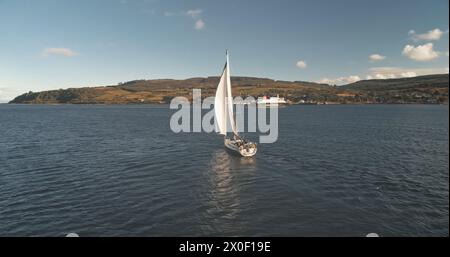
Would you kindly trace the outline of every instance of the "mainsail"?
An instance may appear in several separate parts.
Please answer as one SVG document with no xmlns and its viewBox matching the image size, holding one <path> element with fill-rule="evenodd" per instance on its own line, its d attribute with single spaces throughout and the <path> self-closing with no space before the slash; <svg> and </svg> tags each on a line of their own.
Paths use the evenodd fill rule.
<svg viewBox="0 0 450 257">
<path fill-rule="evenodd" d="M 226 78 L 226 69 L 227 64 L 224 65 L 226 65 L 223 71 L 223 73 L 219 82 L 215 97 L 215 106 L 214 104 L 215 112 L 215 118 L 216 130 L 219 134 L 226 135 L 227 131 L 227 112 L 226 103 L 225 98 L 226 100 L 226 89 L 227 91 L 226 83 L 227 79 Z"/>
<path fill-rule="evenodd" d="M 226 55 L 227 60 L 220 80 L 218 86 L 216 93 L 215 100 L 215 108 L 216 126 L 216 130 L 219 134 L 226 135 L 227 131 L 227 116 L 228 116 L 231 127 L 234 134 L 237 134 L 234 118 L 233 103 L 233 99 L 231 89 L 231 83 L 230 74 L 228 52 Z"/>
</svg>

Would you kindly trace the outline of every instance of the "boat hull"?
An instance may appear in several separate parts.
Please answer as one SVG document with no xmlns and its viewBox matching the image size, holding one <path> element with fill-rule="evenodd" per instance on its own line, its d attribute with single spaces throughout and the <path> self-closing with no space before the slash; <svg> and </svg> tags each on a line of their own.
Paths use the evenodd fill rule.
<svg viewBox="0 0 450 257">
<path fill-rule="evenodd" d="M 245 143 L 241 140 L 234 140 L 226 138 L 224 142 L 226 148 L 244 157 L 251 157 L 255 155 L 257 151 L 257 149 L 256 144 L 252 143 Z"/>
</svg>

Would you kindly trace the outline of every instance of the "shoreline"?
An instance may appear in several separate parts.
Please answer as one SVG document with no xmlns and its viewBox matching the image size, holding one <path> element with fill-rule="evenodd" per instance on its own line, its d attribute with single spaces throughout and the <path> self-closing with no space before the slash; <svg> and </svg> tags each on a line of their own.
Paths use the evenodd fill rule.
<svg viewBox="0 0 450 257">
<path fill-rule="evenodd" d="M 161 106 L 170 105 L 170 103 L 0 103 L 0 105 L 19 106 L 29 106 L 38 105 L 47 106 L 51 105 L 58 106 L 78 106 L 76 105 L 85 106 L 137 106 L 156 105 Z M 286 104 L 278 105 L 278 107 L 301 106 L 334 106 L 357 105 L 441 105 L 448 106 L 450 103 L 416 103 L 412 102 L 410 103 L 329 103 L 325 104 L 321 103 L 301 104 Z M 269 107 L 271 106 L 266 106 Z"/>
</svg>

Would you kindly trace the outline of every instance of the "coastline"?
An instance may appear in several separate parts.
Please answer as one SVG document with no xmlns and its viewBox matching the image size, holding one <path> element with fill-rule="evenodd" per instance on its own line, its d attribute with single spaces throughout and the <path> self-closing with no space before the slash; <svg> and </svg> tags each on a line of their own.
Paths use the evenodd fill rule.
<svg viewBox="0 0 450 257">
<path fill-rule="evenodd" d="M 268 99 L 279 97 L 286 100 L 288 104 L 315 105 L 346 104 L 449 104 L 449 74 L 437 74 L 410 78 L 377 80 L 366 80 L 340 86 L 314 83 L 315 82 L 281 81 L 261 78 L 243 77 L 233 77 L 233 96 L 241 96 L 244 100 L 248 97 Z M 181 80 L 144 80 L 132 81 L 112 86 L 73 88 L 34 92 L 30 91 L 14 98 L 8 103 L 23 104 L 150 104 L 169 104 L 174 97 L 184 97 L 191 101 L 194 93 L 194 89 L 201 90 L 201 99 L 213 96 L 219 79 L 213 76 L 207 78 L 196 78 Z"/>
<path fill-rule="evenodd" d="M 32 105 L 41 106 L 46 106 L 44 105 L 51 106 L 147 106 L 151 105 L 162 106 L 170 105 L 170 103 L 0 103 L 0 105 L 7 106 L 5 105 L 14 106 L 34 106 Z M 428 103 L 412 102 L 407 103 L 328 103 L 324 104 L 322 103 L 306 104 L 302 104 L 296 103 L 279 105 L 278 107 L 303 106 L 340 106 L 350 105 L 354 106 L 361 105 L 435 105 L 439 105 L 448 106 L 450 102 L 440 103 Z"/>
</svg>

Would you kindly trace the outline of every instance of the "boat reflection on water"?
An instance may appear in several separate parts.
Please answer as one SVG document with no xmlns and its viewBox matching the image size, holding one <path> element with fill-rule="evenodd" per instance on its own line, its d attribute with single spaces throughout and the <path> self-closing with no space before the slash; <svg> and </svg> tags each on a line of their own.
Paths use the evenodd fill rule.
<svg viewBox="0 0 450 257">
<path fill-rule="evenodd" d="M 208 178 L 209 182 L 208 204 L 207 215 L 210 221 L 208 226 L 212 226 L 213 231 L 222 231 L 222 236 L 228 232 L 237 232 L 238 227 L 236 223 L 240 218 L 241 210 L 242 212 L 241 192 L 244 186 L 249 183 L 248 180 L 256 173 L 256 160 L 253 158 L 246 158 L 228 153 L 224 148 L 213 153 L 210 164 Z"/>
</svg>

